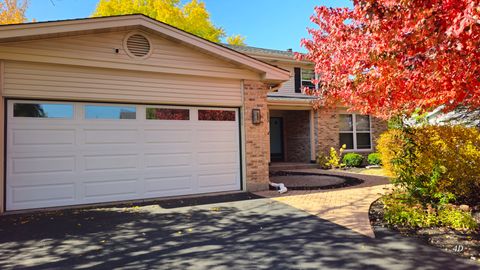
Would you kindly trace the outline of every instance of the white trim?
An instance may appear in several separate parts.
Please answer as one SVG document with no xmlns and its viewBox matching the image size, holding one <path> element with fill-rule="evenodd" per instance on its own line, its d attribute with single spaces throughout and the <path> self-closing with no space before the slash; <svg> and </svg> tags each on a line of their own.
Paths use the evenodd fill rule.
<svg viewBox="0 0 480 270">
<path fill-rule="evenodd" d="M 245 107 L 245 97 L 244 80 L 241 80 L 241 92 L 242 106 L 240 109 L 240 116 L 238 120 L 240 124 L 240 141 L 241 161 L 240 159 L 241 165 L 241 190 L 243 191 L 247 191 L 247 185 L 246 183 L 248 180 L 246 176 L 247 175 L 246 164 L 246 130 L 245 132 L 246 127 L 246 123 L 245 114 L 246 116 Z"/>
<path fill-rule="evenodd" d="M 310 110 L 310 160 L 316 160 L 316 153 L 315 136 L 315 123 L 314 110 Z"/>
<path fill-rule="evenodd" d="M 344 134 L 352 134 L 353 140 L 353 148 L 351 149 L 345 149 L 344 153 L 345 152 L 369 152 L 373 151 L 372 132 L 372 120 L 370 115 L 366 115 L 369 117 L 369 130 L 368 132 L 364 131 L 357 131 L 356 120 L 356 118 L 357 114 L 353 113 L 339 113 L 339 115 L 351 115 L 352 117 L 352 131 L 339 131 L 339 135 L 343 133 Z M 362 149 L 357 148 L 357 133 L 370 134 L 369 139 L 370 137 L 370 148 L 360 148 Z"/>
</svg>

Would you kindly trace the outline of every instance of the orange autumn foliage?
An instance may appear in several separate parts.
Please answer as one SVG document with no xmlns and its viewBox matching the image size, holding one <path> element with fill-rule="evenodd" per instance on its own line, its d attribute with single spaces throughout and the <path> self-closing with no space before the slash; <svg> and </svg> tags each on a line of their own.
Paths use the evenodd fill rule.
<svg viewBox="0 0 480 270">
<path fill-rule="evenodd" d="M 354 0 L 353 8 L 332 8 L 321 6 L 315 8 L 315 13 L 310 19 L 317 27 L 309 29 L 310 37 L 301 41 L 308 53 L 297 55 L 301 59 L 315 62 L 315 72 L 319 75 L 322 88 L 306 91 L 319 98 L 316 106 L 340 104 L 364 114 L 370 114 L 386 119 L 392 116 L 411 113 L 419 109 L 423 112 L 442 106 L 446 112 L 461 106 L 476 109 L 480 108 L 480 13 L 480 0 L 424 0 L 420 1 L 370 0 Z"/>
</svg>

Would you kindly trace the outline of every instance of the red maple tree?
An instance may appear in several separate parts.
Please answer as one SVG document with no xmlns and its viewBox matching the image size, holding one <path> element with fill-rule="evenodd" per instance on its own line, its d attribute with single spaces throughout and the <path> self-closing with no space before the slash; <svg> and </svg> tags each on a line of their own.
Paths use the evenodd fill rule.
<svg viewBox="0 0 480 270">
<path fill-rule="evenodd" d="M 480 0 L 355 0 L 353 9 L 341 8 L 316 7 L 311 20 L 318 25 L 318 29 L 309 29 L 310 38 L 301 40 L 308 53 L 296 56 L 315 62 L 315 70 L 320 76 L 322 88 L 316 90 L 307 90 L 311 94 L 321 97 L 316 105 L 333 104 L 341 104 L 361 113 L 366 113 L 385 118 L 395 115 L 412 112 L 418 109 L 425 111 L 443 105 L 449 110 L 462 106 L 474 109 L 480 108 Z"/>
</svg>

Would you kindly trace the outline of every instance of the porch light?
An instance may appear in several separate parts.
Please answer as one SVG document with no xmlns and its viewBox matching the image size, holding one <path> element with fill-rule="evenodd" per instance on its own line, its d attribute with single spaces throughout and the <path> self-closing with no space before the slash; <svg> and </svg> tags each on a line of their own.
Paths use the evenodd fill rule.
<svg viewBox="0 0 480 270">
<path fill-rule="evenodd" d="M 260 109 L 252 109 L 252 123 L 255 124 L 260 124 L 261 122 L 261 114 Z"/>
</svg>

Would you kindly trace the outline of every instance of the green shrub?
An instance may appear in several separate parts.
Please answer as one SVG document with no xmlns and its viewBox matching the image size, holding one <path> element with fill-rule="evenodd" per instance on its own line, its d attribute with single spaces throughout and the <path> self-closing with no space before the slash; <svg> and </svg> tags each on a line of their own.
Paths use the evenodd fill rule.
<svg viewBox="0 0 480 270">
<path fill-rule="evenodd" d="M 397 225 L 414 228 L 421 228 L 437 226 L 443 226 L 455 229 L 474 230 L 478 228 L 478 225 L 470 212 L 463 211 L 452 206 L 448 205 L 439 209 L 435 208 L 431 205 L 424 206 L 420 203 L 413 201 L 407 196 L 400 196 L 397 194 L 383 196 L 384 210 L 384 220 L 391 225 Z"/>
<path fill-rule="evenodd" d="M 439 220 L 433 211 L 428 207 L 426 211 L 420 204 L 416 204 L 399 199 L 393 197 L 387 196 L 383 198 L 384 206 L 384 218 L 387 223 L 393 225 L 397 225 L 409 227 L 430 227 L 439 225 Z"/>
<path fill-rule="evenodd" d="M 470 213 L 450 206 L 439 210 L 438 215 L 439 221 L 445 226 L 456 229 L 462 229 L 473 230 L 478 228 L 478 225 L 475 220 Z"/>
<path fill-rule="evenodd" d="M 480 153 L 480 130 L 473 128 L 468 128 L 461 126 L 425 126 L 421 127 L 397 129 L 390 130 L 380 136 L 377 146 L 385 170 L 394 177 L 393 182 L 397 187 L 405 190 L 423 204 L 429 203 L 434 204 L 444 204 L 450 201 L 457 201 L 457 203 L 478 203 L 480 199 Z"/>
<path fill-rule="evenodd" d="M 370 153 L 368 156 L 368 164 L 371 165 L 380 165 L 382 164 L 381 157 L 379 153 Z"/>
<path fill-rule="evenodd" d="M 348 153 L 344 155 L 343 159 L 343 163 L 348 167 L 357 167 L 361 166 L 364 158 L 362 155 L 355 153 Z"/>
</svg>

